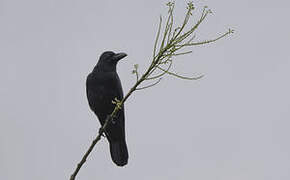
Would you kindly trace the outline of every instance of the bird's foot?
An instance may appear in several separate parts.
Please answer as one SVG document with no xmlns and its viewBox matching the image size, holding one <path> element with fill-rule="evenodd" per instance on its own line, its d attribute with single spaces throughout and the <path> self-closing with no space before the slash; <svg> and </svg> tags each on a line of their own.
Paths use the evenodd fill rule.
<svg viewBox="0 0 290 180">
<path fill-rule="evenodd" d="M 112 104 L 115 104 L 117 109 L 120 109 L 118 110 L 122 109 L 122 102 L 118 99 L 115 97 L 113 101 L 112 99 Z"/>
</svg>

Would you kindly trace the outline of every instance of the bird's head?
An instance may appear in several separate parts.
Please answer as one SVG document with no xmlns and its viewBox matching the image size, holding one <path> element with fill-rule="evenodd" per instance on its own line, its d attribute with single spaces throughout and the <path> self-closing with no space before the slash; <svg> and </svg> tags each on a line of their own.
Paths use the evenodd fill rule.
<svg viewBox="0 0 290 180">
<path fill-rule="evenodd" d="M 103 53 L 102 53 L 97 64 L 98 69 L 104 71 L 114 71 L 116 70 L 116 66 L 119 60 L 120 60 L 127 56 L 127 54 L 123 53 L 115 53 L 111 51 L 107 51 Z"/>
</svg>

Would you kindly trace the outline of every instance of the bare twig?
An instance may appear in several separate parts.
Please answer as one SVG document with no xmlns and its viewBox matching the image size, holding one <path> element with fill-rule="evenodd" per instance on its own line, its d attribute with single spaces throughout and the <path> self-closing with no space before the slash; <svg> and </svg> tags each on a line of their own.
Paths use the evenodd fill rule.
<svg viewBox="0 0 290 180">
<path fill-rule="evenodd" d="M 163 78 L 159 78 L 157 81 L 152 84 L 145 86 L 144 87 L 136 88 L 136 90 L 141 90 L 152 87 L 158 84 L 162 79 Z"/>
</svg>

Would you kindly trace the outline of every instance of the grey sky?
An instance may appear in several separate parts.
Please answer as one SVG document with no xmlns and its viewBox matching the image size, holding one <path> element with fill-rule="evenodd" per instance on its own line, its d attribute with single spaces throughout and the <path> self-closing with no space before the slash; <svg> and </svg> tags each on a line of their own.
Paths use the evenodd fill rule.
<svg viewBox="0 0 290 180">
<path fill-rule="evenodd" d="M 159 180 L 192 179 L 205 180 L 209 179 L 236 180 L 290 180 L 290 147 L 289 138 L 290 100 L 289 96 L 290 58 L 289 52 L 290 28 L 288 21 L 290 14 L 288 1 L 267 1 L 257 0 L 231 1 L 227 0 L 194 2 L 199 9 L 206 4 L 215 12 L 203 24 L 197 34 L 200 39 L 211 38 L 226 31 L 230 27 L 235 29 L 236 33 L 214 44 L 193 49 L 194 53 L 178 59 L 174 70 L 186 75 L 197 74 L 206 74 L 204 78 L 198 81 L 184 81 L 168 77 L 156 87 L 134 94 L 126 103 L 126 124 L 129 153 L 129 164 L 124 168 L 118 168 L 111 161 L 107 142 L 102 140 L 78 175 L 78 179 L 142 179 Z M 1 83 L 0 120 L 0 180 L 26 179 L 36 180 L 67 179 L 97 132 L 99 124 L 94 115 L 88 108 L 85 92 L 85 78 L 96 63 L 99 56 L 104 50 L 125 51 L 129 56 L 119 63 L 118 70 L 125 94 L 133 84 L 135 79 L 131 72 L 133 65 L 138 63 L 143 71 L 150 59 L 159 16 L 166 13 L 164 1 L 148 0 L 103 1 L 33 0 L 0 0 L 0 79 Z M 177 0 L 175 15 L 181 21 L 184 16 L 186 1 Z"/>
</svg>

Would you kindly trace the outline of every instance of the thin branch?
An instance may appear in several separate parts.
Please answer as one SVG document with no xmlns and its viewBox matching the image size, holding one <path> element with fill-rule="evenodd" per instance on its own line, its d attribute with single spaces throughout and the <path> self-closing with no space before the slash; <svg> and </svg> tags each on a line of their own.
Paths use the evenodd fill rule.
<svg viewBox="0 0 290 180">
<path fill-rule="evenodd" d="M 161 70 L 167 74 L 174 76 L 178 78 L 189 80 L 196 80 L 200 79 L 205 75 L 203 75 L 196 77 L 190 77 L 182 76 L 172 72 L 168 71 L 167 71 L 164 69 L 160 67 L 157 68 Z"/>
<path fill-rule="evenodd" d="M 87 158 L 93 149 L 96 144 L 101 138 L 102 134 L 104 133 L 106 128 L 108 124 L 112 118 L 113 117 L 114 117 L 118 110 L 117 105 L 111 115 L 107 116 L 106 121 L 105 119 L 105 124 L 101 127 L 97 136 L 93 141 L 90 146 L 89 148 L 79 163 L 78 163 L 76 168 L 72 175 L 70 176 L 70 180 L 75 180 L 76 176 L 84 163 L 86 162 Z"/>
<path fill-rule="evenodd" d="M 163 49 L 166 37 L 167 37 L 167 34 L 169 30 L 169 26 L 170 16 L 170 14 L 167 19 L 167 20 L 164 32 L 163 39 L 161 43 L 160 50 Z"/>
<path fill-rule="evenodd" d="M 152 87 L 158 84 L 162 79 L 163 78 L 159 78 L 156 82 L 147 86 L 142 87 L 138 88 L 135 89 L 137 90 L 141 90 Z"/>
<path fill-rule="evenodd" d="M 175 5 L 173 2 L 173 5 L 172 3 L 170 7 L 169 5 L 169 11 L 170 15 L 169 13 L 170 20 L 170 24 L 168 36 L 167 43 L 170 41 L 171 34 L 172 34 L 173 20 L 174 20 L 173 17 L 173 10 Z"/>
<path fill-rule="evenodd" d="M 147 77 L 146 80 L 151 80 L 159 78 L 166 74 L 166 72 L 162 72 L 161 74 L 151 77 Z M 166 70 L 167 71 L 171 68 L 172 64 L 172 60 L 168 62 L 170 62 L 170 63 Z M 156 68 L 157 68 L 157 67 L 156 66 Z"/>
<path fill-rule="evenodd" d="M 209 40 L 198 42 L 185 44 L 182 46 L 191 46 L 202 45 L 211 43 L 219 40 L 232 33 L 233 33 L 233 30 L 230 29 L 229 31 L 214 39 L 210 40 Z"/>
<path fill-rule="evenodd" d="M 154 60 L 156 53 L 157 44 L 159 39 L 161 27 L 162 21 L 162 17 L 160 16 L 159 24 L 158 29 L 157 35 L 155 41 L 153 51 L 153 58 L 152 59 Z"/>
<path fill-rule="evenodd" d="M 188 54 L 192 53 L 192 51 L 186 51 L 188 52 L 178 53 L 172 54 L 172 56 L 176 56 Z"/>
<path fill-rule="evenodd" d="M 205 19 L 207 16 L 211 11 L 206 11 L 206 13 L 204 13 L 206 7 L 204 7 L 203 12 L 200 18 L 194 26 L 188 31 L 182 35 L 178 38 L 175 39 L 176 43 L 182 42 L 185 39 L 193 33 Z"/>
<path fill-rule="evenodd" d="M 173 42 L 179 35 L 182 31 L 186 25 L 189 19 L 190 14 L 191 10 L 192 9 L 188 9 L 188 10 L 183 23 L 177 34 L 174 34 L 176 35 L 172 38 Z"/>
</svg>

